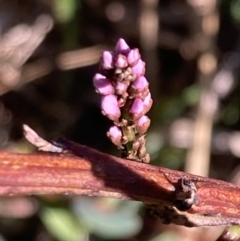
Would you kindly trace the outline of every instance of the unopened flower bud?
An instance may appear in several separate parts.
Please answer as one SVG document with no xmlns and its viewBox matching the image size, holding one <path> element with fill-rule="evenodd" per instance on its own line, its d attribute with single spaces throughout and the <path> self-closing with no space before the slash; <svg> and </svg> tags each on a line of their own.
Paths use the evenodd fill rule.
<svg viewBox="0 0 240 241">
<path fill-rule="evenodd" d="M 104 69 L 112 69 L 113 67 L 113 59 L 114 57 L 112 53 L 108 51 L 104 51 L 102 54 L 101 61 L 101 68 Z"/>
<path fill-rule="evenodd" d="M 143 100 L 144 110 L 144 114 L 145 114 L 149 111 L 152 106 L 153 101 L 151 97 L 151 93 L 149 92 L 145 99 Z"/>
<path fill-rule="evenodd" d="M 136 77 L 141 76 L 143 76 L 145 73 L 145 62 L 143 62 L 140 58 L 136 65 L 133 66 L 132 69 L 133 74 L 137 75 L 136 76 Z"/>
<path fill-rule="evenodd" d="M 103 95 L 107 95 L 114 94 L 115 91 L 113 86 L 112 84 L 105 76 L 98 73 L 96 74 L 95 75 L 93 79 L 94 87 L 95 87 L 97 92 Z"/>
<path fill-rule="evenodd" d="M 122 133 L 120 129 L 121 128 L 119 128 L 116 126 L 112 126 L 107 133 L 108 138 L 117 146 L 121 147 L 122 145 Z"/>
<path fill-rule="evenodd" d="M 130 83 L 129 81 L 118 81 L 116 84 L 115 88 L 116 90 L 116 94 L 121 95 L 125 95 L 126 92 Z"/>
<path fill-rule="evenodd" d="M 131 91 L 131 96 L 134 97 L 141 97 L 148 89 L 149 84 L 147 80 L 144 76 L 139 76 L 141 77 L 137 77 L 133 83 L 132 82 L 130 93 Z"/>
<path fill-rule="evenodd" d="M 129 65 L 132 66 L 136 65 L 138 62 L 140 58 L 140 54 L 138 49 L 133 49 L 128 53 L 127 60 Z"/>
<path fill-rule="evenodd" d="M 143 114 L 144 108 L 143 101 L 139 98 L 135 98 L 137 99 L 134 99 L 133 103 L 129 111 L 130 115 L 132 119 L 132 120 L 136 120 L 140 118 Z"/>
<path fill-rule="evenodd" d="M 124 39 L 120 38 L 117 43 L 115 49 L 115 50 L 117 54 L 122 54 L 127 55 L 129 53 L 130 49 L 130 48 Z"/>
<path fill-rule="evenodd" d="M 114 95 L 105 95 L 107 96 L 103 96 L 101 104 L 102 113 L 107 116 L 110 120 L 117 121 L 121 115 L 120 109 L 118 105 L 117 97 Z"/>
<path fill-rule="evenodd" d="M 122 68 L 126 68 L 128 65 L 127 59 L 126 56 L 125 56 L 121 54 L 119 54 L 116 59 L 115 62 L 115 67 L 122 69 Z"/>
<path fill-rule="evenodd" d="M 139 134 L 143 134 L 146 133 L 146 132 L 150 125 L 150 121 L 151 122 L 149 118 L 145 115 L 143 115 L 143 116 L 139 118 L 136 122 L 136 129 Z"/>
</svg>

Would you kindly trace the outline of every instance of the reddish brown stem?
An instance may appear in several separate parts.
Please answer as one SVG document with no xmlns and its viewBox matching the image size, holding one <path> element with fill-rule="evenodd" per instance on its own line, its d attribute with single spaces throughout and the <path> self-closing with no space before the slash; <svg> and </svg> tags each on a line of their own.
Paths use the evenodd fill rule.
<svg viewBox="0 0 240 241">
<path fill-rule="evenodd" d="M 181 178 L 192 181 L 195 185 L 197 189 L 197 203 L 188 210 L 188 213 L 210 215 L 219 215 L 232 218 L 240 218 L 240 187 L 223 181 L 202 177 L 151 165 L 127 160 L 108 155 L 97 151 L 87 147 L 71 143 L 71 149 L 73 154 L 66 153 L 58 154 L 43 153 L 31 154 L 0 153 L 0 195 L 21 195 L 52 194 L 77 195 L 100 196 L 111 197 L 123 199 L 133 199 L 152 204 L 164 204 L 170 206 L 174 203 L 176 182 Z"/>
</svg>

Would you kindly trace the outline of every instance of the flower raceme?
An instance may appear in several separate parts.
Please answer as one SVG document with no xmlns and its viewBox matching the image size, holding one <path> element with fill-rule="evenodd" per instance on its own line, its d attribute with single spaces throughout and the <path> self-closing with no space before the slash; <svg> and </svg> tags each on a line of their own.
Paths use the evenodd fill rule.
<svg viewBox="0 0 240 241">
<path fill-rule="evenodd" d="M 99 73 L 96 73 L 93 79 L 93 83 L 97 93 L 102 94 L 101 109 L 103 114 L 113 121 L 113 125 L 106 134 L 112 142 L 122 151 L 122 157 L 148 163 L 151 160 L 145 146 L 146 142 L 146 132 L 150 125 L 150 120 L 146 115 L 153 103 L 149 89 L 149 84 L 145 76 L 145 62 L 142 60 L 138 49 L 131 49 L 125 41 L 124 39 L 119 39 L 113 52 L 107 51 L 103 51 L 100 61 L 100 68 Z"/>
</svg>

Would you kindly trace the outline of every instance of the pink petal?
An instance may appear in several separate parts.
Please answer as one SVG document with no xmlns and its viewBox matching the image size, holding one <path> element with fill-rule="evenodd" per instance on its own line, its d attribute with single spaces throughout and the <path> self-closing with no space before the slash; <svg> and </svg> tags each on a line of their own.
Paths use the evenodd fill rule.
<svg viewBox="0 0 240 241">
<path fill-rule="evenodd" d="M 119 54 L 116 59 L 115 64 L 116 67 L 119 68 L 126 68 L 128 65 L 127 59 L 126 56 L 125 56 L 121 54 Z"/>
<path fill-rule="evenodd" d="M 120 109 L 118 105 L 117 97 L 114 95 L 107 95 L 102 97 L 101 107 L 104 114 L 110 119 L 114 121 L 117 121 L 121 115 L 121 113 Z"/>
<path fill-rule="evenodd" d="M 125 93 L 126 93 L 128 87 L 130 83 L 129 81 L 118 81 L 115 87 L 116 91 L 117 94 L 122 95 Z"/>
<path fill-rule="evenodd" d="M 107 95 L 114 94 L 115 91 L 114 88 L 111 83 L 105 76 L 98 73 L 96 74 L 95 75 L 93 79 L 94 87 L 95 87 L 97 92 L 103 95 Z"/>
<path fill-rule="evenodd" d="M 135 78 L 137 79 L 133 82 L 132 87 L 137 90 L 141 91 L 146 89 L 147 87 L 148 89 L 149 84 L 147 80 L 144 76 L 139 76 L 141 77 Z"/>
<path fill-rule="evenodd" d="M 139 119 L 143 114 L 144 108 L 142 100 L 140 98 L 136 98 L 133 103 L 129 111 L 133 120 Z"/>
<path fill-rule="evenodd" d="M 140 58 L 136 65 L 132 67 L 132 71 L 134 75 L 135 74 L 138 78 L 138 76 L 143 76 L 145 73 L 145 62 L 143 62 Z"/>
<path fill-rule="evenodd" d="M 140 54 L 138 49 L 133 49 L 131 50 L 130 50 L 129 54 L 128 52 L 127 60 L 130 66 L 132 66 L 136 65 L 140 58 Z"/>
<path fill-rule="evenodd" d="M 130 50 L 130 48 L 124 39 L 120 38 L 117 43 L 115 49 L 115 50 L 117 54 L 122 54 L 127 55 Z"/>
<path fill-rule="evenodd" d="M 149 128 L 151 120 L 150 122 L 150 119 L 146 116 L 144 115 L 138 119 L 136 123 L 136 129 L 138 132 L 138 133 L 142 134 L 146 133 L 147 129 Z"/>
<path fill-rule="evenodd" d="M 148 112 L 150 109 L 153 103 L 153 101 L 151 97 L 151 93 L 149 91 L 149 93 L 145 98 L 143 101 L 144 109 L 144 114 Z"/>
<path fill-rule="evenodd" d="M 109 69 L 113 68 L 113 59 L 114 57 L 112 53 L 108 51 L 104 51 L 102 54 L 101 61 L 101 65 L 102 69 Z"/>
<path fill-rule="evenodd" d="M 112 142 L 117 146 L 122 146 L 122 133 L 120 129 L 121 128 L 119 128 L 116 126 L 112 126 L 107 133 L 107 135 Z"/>
</svg>

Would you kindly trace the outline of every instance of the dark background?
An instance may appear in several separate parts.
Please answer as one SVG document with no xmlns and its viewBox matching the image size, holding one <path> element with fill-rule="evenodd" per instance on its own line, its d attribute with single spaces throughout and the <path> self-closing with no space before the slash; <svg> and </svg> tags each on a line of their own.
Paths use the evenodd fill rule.
<svg viewBox="0 0 240 241">
<path fill-rule="evenodd" d="M 23 138 L 22 125 L 27 124 L 49 141 L 61 136 L 111 154 L 119 155 L 118 151 L 105 136 L 111 122 L 100 113 L 100 97 L 94 90 L 92 82 L 93 75 L 98 71 L 98 61 L 102 50 L 112 50 L 116 42 L 120 37 L 125 39 L 131 48 L 139 48 L 143 59 L 146 63 L 146 73 L 154 103 L 149 115 L 152 124 L 147 136 L 147 144 L 151 159 L 151 163 L 238 183 L 238 176 L 240 151 L 239 92 L 240 40 L 240 0 L 190 0 L 186 1 L 174 0 L 134 0 L 130 1 L 72 0 L 51 1 L 41 0 L 4 1 L 0 3 L 0 146 L 2 150 L 18 152 L 30 152 L 36 150 Z M 171 225 L 167 226 L 150 217 L 140 203 L 107 199 L 79 197 L 70 198 L 62 197 L 16 197 L 18 198 L 0 198 L 0 240 L 50 240 L 68 241 L 81 240 L 147 240 L 151 241 L 180 240 L 216 240 L 220 229 L 209 228 L 203 232 L 199 229 L 186 229 Z"/>
</svg>

